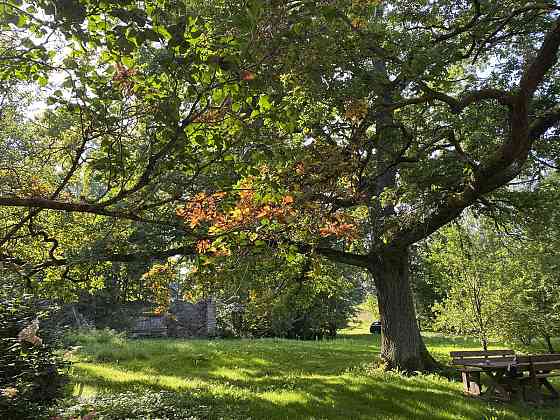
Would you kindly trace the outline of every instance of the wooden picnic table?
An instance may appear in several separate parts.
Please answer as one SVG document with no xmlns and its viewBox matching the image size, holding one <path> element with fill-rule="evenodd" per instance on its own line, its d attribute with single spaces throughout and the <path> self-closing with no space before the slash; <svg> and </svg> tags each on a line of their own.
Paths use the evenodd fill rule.
<svg viewBox="0 0 560 420">
<path fill-rule="evenodd" d="M 465 393 L 474 396 L 485 396 L 511 402 L 513 398 L 540 403 L 547 399 L 559 399 L 559 393 L 547 379 L 552 376 L 560 376 L 560 354 L 538 355 L 517 355 L 511 350 L 492 350 L 488 351 L 474 351 L 452 352 L 453 364 L 460 367 Z M 488 385 L 486 390 L 482 391 L 481 373 L 486 377 Z"/>
</svg>

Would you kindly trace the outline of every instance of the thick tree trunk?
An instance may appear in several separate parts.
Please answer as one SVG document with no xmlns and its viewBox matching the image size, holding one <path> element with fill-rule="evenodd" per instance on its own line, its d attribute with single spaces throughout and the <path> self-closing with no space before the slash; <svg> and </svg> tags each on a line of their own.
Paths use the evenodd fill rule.
<svg viewBox="0 0 560 420">
<path fill-rule="evenodd" d="M 382 255 L 377 255 L 370 269 L 373 275 L 377 291 L 381 325 L 381 358 L 386 362 L 388 369 L 398 369 L 404 371 L 427 371 L 437 369 L 437 364 L 427 351 L 419 330 L 409 280 L 409 259 L 408 250 L 392 249 L 384 251 Z"/>
</svg>

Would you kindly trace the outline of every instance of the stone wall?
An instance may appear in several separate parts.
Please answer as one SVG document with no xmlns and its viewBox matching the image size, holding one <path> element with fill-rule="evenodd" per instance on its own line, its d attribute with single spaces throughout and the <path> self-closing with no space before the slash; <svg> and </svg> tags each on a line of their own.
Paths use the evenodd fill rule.
<svg viewBox="0 0 560 420">
<path fill-rule="evenodd" d="M 206 300 L 207 315 L 206 313 L 207 336 L 212 337 L 216 336 L 217 332 L 216 309 L 216 302 L 212 299 Z"/>
<path fill-rule="evenodd" d="M 184 301 L 176 301 L 170 306 L 168 313 L 159 315 L 153 312 L 154 305 L 144 302 L 137 302 L 117 305 L 117 309 L 119 321 L 110 327 L 121 331 L 125 331 L 132 337 L 181 337 L 185 338 L 192 337 L 216 337 L 216 304 L 213 298 L 196 303 L 192 303 Z M 69 325 L 80 328 L 95 328 L 95 324 L 86 320 L 82 312 L 76 309 L 75 305 L 68 305 L 60 313 L 59 319 L 55 320 L 57 325 Z M 118 318 L 114 313 L 113 318 Z"/>
<path fill-rule="evenodd" d="M 216 312 L 215 301 L 211 300 L 202 301 L 195 304 L 190 302 L 180 301 L 174 302 L 170 307 L 166 317 L 167 325 L 167 336 L 172 337 L 184 338 L 195 337 L 210 337 L 215 335 L 216 331 Z"/>
<path fill-rule="evenodd" d="M 135 323 L 129 332 L 132 337 L 164 337 L 168 335 L 168 328 L 167 324 L 168 322 L 166 316 L 144 316 L 135 319 Z"/>
</svg>

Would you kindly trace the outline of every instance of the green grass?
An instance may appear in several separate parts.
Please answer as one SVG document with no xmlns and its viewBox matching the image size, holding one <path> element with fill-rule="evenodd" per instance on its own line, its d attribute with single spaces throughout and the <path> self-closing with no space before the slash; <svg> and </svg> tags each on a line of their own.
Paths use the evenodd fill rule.
<svg viewBox="0 0 560 420">
<path fill-rule="evenodd" d="M 536 408 L 528 405 L 491 403 L 462 396 L 460 382 L 433 375 L 406 377 L 372 368 L 372 362 L 379 351 L 379 340 L 366 333 L 363 327 L 347 330 L 336 340 L 311 342 L 277 339 L 241 340 L 126 340 L 121 338 L 81 337 L 82 349 L 74 358 L 73 381 L 75 394 L 84 397 L 125 392 L 170 391 L 189 398 L 189 403 L 207 418 L 272 419 L 527 419 L 560 419 L 560 407 Z M 476 341 L 460 338 L 447 338 L 429 334 L 424 337 L 429 348 L 438 359 L 447 360 L 450 349 L 478 348 Z"/>
</svg>

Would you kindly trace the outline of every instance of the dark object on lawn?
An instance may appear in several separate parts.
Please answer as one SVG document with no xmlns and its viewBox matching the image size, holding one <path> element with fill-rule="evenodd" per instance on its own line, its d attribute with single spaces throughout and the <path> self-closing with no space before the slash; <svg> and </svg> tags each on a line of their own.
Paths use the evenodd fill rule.
<svg viewBox="0 0 560 420">
<path fill-rule="evenodd" d="M 370 329 L 370 333 L 373 334 L 381 334 L 381 322 L 379 321 L 375 321 L 371 324 Z"/>
</svg>

